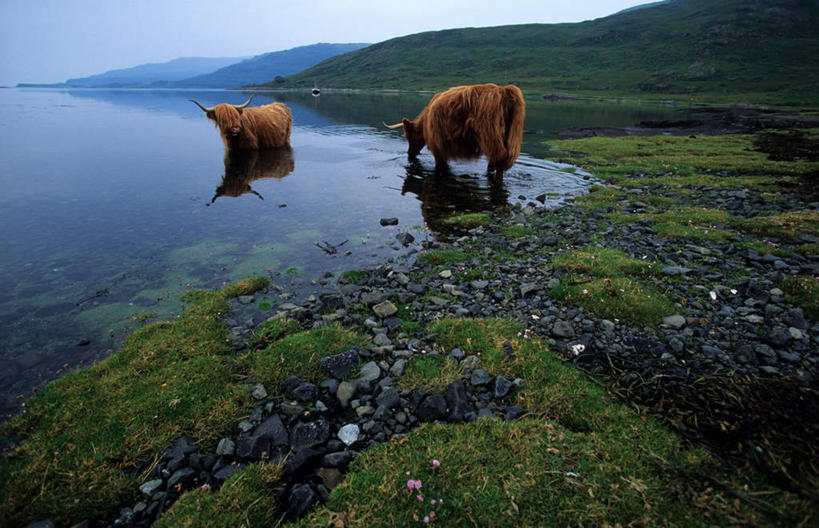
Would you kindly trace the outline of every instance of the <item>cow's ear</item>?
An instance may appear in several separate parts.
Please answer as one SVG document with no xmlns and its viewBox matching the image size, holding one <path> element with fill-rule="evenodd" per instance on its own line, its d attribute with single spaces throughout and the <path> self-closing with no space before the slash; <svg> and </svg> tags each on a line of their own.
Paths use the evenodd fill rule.
<svg viewBox="0 0 819 528">
<path fill-rule="evenodd" d="M 236 107 L 237 110 L 240 115 L 243 113 L 244 108 L 238 107 Z"/>
<path fill-rule="evenodd" d="M 210 110 L 206 112 L 206 117 L 210 119 L 215 120 L 215 112 L 211 110 Z"/>
<path fill-rule="evenodd" d="M 403 118 L 402 121 L 403 127 L 405 131 L 406 132 L 411 131 L 413 128 L 413 122 L 406 118 Z"/>
</svg>

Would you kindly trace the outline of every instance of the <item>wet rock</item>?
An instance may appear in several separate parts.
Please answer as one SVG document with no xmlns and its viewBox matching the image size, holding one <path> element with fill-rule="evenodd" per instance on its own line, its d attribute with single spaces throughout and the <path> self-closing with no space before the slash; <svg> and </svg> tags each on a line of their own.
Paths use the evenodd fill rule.
<svg viewBox="0 0 819 528">
<path fill-rule="evenodd" d="M 330 435 L 330 425 L 328 421 L 324 419 L 320 419 L 310 422 L 302 422 L 295 425 L 291 432 L 290 443 L 292 447 L 297 449 L 319 445 L 327 441 Z"/>
<path fill-rule="evenodd" d="M 467 420 L 469 416 L 474 414 L 474 410 L 469 403 L 468 397 L 466 393 L 465 386 L 462 380 L 457 380 L 448 385 L 445 395 L 445 401 L 446 405 L 449 409 L 449 413 L 447 419 L 451 422 L 462 422 Z"/>
<path fill-rule="evenodd" d="M 398 218 L 392 217 L 388 217 L 390 218 L 381 218 L 379 223 L 383 226 L 391 226 L 398 225 L 399 221 Z"/>
<path fill-rule="evenodd" d="M 430 422 L 443 419 L 446 415 L 446 410 L 447 406 L 444 397 L 437 395 L 426 395 L 421 401 L 417 408 L 416 413 L 418 420 L 422 422 Z"/>
<path fill-rule="evenodd" d="M 387 300 L 373 306 L 373 311 L 379 318 L 383 319 L 391 316 L 398 312 L 398 309 L 391 301 Z"/>
<path fill-rule="evenodd" d="M 293 520 L 302 517 L 312 505 L 317 501 L 317 494 L 309 484 L 298 484 L 293 487 L 287 498 L 285 506 L 285 516 L 289 519 Z"/>
</svg>

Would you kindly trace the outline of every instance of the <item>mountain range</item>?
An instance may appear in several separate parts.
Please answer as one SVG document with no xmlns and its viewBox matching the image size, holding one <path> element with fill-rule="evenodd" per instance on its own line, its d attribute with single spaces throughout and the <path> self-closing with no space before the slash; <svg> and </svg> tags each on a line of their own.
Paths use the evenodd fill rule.
<svg viewBox="0 0 819 528">
<path fill-rule="evenodd" d="M 263 83 L 299 72 L 331 57 L 368 46 L 364 43 L 352 43 L 340 44 L 319 43 L 311 45 L 297 47 L 287 50 L 267 53 L 251 57 L 204 58 L 200 57 L 179 58 L 167 62 L 146 64 L 124 69 L 118 69 L 87 77 L 70 79 L 63 83 L 49 86 L 88 88 L 237 88 L 247 85 Z"/>
</svg>

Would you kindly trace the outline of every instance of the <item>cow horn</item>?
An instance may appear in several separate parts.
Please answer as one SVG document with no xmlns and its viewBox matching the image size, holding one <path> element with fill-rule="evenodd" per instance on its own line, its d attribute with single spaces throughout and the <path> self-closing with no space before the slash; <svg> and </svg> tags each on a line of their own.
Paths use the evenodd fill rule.
<svg viewBox="0 0 819 528">
<path fill-rule="evenodd" d="M 213 107 L 209 108 L 207 108 L 202 105 L 196 101 L 192 99 L 190 99 L 188 100 L 194 103 L 207 113 L 209 112 L 213 112 L 214 108 Z"/>
<path fill-rule="evenodd" d="M 403 122 L 391 125 L 387 125 L 386 123 L 382 121 L 382 124 L 387 128 L 392 130 L 401 127 L 403 127 Z"/>
<path fill-rule="evenodd" d="M 252 99 L 254 95 L 251 95 L 250 97 L 244 104 L 240 105 L 234 105 L 234 107 L 238 110 L 240 110 L 246 108 Z"/>
</svg>

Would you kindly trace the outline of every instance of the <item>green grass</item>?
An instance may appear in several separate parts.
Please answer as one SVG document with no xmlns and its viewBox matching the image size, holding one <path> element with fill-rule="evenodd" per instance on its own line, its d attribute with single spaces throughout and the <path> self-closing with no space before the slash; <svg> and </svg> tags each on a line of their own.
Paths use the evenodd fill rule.
<svg viewBox="0 0 819 528">
<path fill-rule="evenodd" d="M 478 227 L 484 227 L 489 225 L 491 219 L 486 213 L 461 213 L 452 216 L 444 220 L 445 224 L 457 227 L 463 229 L 472 229 Z"/>
<path fill-rule="evenodd" d="M 269 284 L 269 279 L 258 276 L 252 276 L 230 284 L 224 287 L 222 291 L 226 297 L 237 297 L 245 295 L 251 295 L 266 288 Z"/>
<path fill-rule="evenodd" d="M 463 370 L 455 360 L 443 354 L 436 354 L 411 358 L 398 382 L 402 390 L 421 390 L 426 392 L 443 394 L 449 384 L 461 377 Z"/>
<path fill-rule="evenodd" d="M 624 319 L 635 323 L 658 325 L 663 317 L 675 313 L 675 305 L 660 293 L 647 280 L 658 275 L 658 264 L 649 261 L 633 259 L 618 250 L 589 246 L 555 256 L 552 263 L 555 268 L 567 268 L 572 274 L 561 280 L 561 284 L 550 291 L 550 296 L 559 300 L 580 306 L 599 317 L 609 319 Z"/>
<path fill-rule="evenodd" d="M 764 153 L 754 149 L 755 135 L 727 135 L 693 138 L 681 136 L 638 136 L 615 138 L 599 137 L 576 140 L 549 141 L 557 161 L 578 165 L 600 177 L 623 187 L 634 188 L 648 186 L 670 187 L 675 188 L 701 186 L 712 188 L 773 188 L 794 183 L 795 176 L 819 169 L 819 163 L 806 161 L 773 161 Z M 608 188 L 607 195 L 614 195 L 615 191 Z M 732 175 L 717 175 L 725 171 Z"/>
<path fill-rule="evenodd" d="M 282 382 L 288 377 L 294 375 L 306 381 L 318 382 L 324 374 L 319 365 L 319 358 L 340 353 L 365 342 L 365 338 L 334 323 L 322 327 L 285 336 L 273 342 L 265 348 L 240 358 L 239 363 L 255 382 L 264 384 L 268 389 L 281 390 Z"/>
<path fill-rule="evenodd" d="M 785 278 L 782 285 L 783 290 L 786 294 L 786 299 L 796 305 L 802 307 L 806 318 L 814 322 L 819 320 L 819 278 L 810 276 L 801 275 L 799 276 L 789 276 Z"/>
<path fill-rule="evenodd" d="M 510 238 L 521 238 L 533 235 L 534 231 L 530 228 L 522 225 L 514 225 L 510 226 L 505 226 L 499 229 L 500 233 Z"/>
<path fill-rule="evenodd" d="M 455 264 L 463 262 L 470 258 L 466 252 L 455 250 L 442 249 L 440 250 L 432 250 L 418 254 L 418 260 L 427 265 L 436 265 Z"/>
<path fill-rule="evenodd" d="M 227 343 L 225 326 L 219 318 L 229 310 L 225 292 L 193 291 L 182 297 L 189 306 L 177 320 L 152 324 L 133 333 L 117 353 L 93 367 L 72 372 L 50 384 L 26 402 L 26 413 L 7 423 L 8 431 L 22 439 L 19 447 L 0 463 L 0 518 L 11 525 L 24 525 L 43 518 L 53 518 L 58 524 L 69 526 L 84 519 L 104 517 L 118 504 L 129 499 L 148 473 L 143 469 L 181 434 L 190 434 L 210 450 L 220 436 L 232 430 L 247 404 L 247 393 L 232 381 L 233 350 Z M 229 291 L 243 288 L 231 285 Z"/>
<path fill-rule="evenodd" d="M 279 520 L 278 501 L 276 493 L 283 484 L 281 477 L 283 466 L 269 463 L 255 463 L 228 478 L 218 491 L 205 488 L 197 488 L 182 495 L 172 508 L 162 515 L 154 527 L 159 528 L 206 526 L 213 528 L 233 528 L 241 526 L 252 527 L 273 525 Z"/>
</svg>

